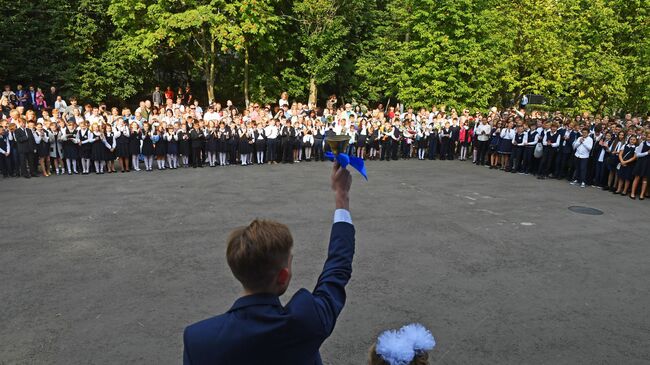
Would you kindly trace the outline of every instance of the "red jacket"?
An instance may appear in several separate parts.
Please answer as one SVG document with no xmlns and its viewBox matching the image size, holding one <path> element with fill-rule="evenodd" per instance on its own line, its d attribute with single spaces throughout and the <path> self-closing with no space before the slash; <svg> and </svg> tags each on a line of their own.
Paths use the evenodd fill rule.
<svg viewBox="0 0 650 365">
<path fill-rule="evenodd" d="M 464 127 L 460 129 L 459 142 L 464 142 L 471 143 L 473 138 L 473 129 L 470 128 L 466 129 Z"/>
</svg>

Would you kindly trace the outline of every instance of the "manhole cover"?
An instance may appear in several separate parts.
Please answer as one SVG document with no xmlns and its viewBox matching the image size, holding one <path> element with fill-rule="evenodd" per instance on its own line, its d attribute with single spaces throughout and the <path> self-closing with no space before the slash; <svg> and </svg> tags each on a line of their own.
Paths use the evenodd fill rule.
<svg viewBox="0 0 650 365">
<path fill-rule="evenodd" d="M 603 211 L 593 208 L 582 206 L 570 206 L 568 209 L 573 212 L 581 214 L 592 215 L 603 215 Z"/>
</svg>

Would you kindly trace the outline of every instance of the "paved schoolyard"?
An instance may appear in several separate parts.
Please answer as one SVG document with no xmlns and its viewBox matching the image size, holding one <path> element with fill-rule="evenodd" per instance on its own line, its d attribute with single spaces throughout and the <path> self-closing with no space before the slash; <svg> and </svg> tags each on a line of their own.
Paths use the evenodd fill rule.
<svg viewBox="0 0 650 365">
<path fill-rule="evenodd" d="M 539 181 L 531 177 L 502 173 L 457 161 L 368 162 L 370 181 L 364 182 L 355 172 L 351 208 L 357 232 L 357 247 L 347 304 L 330 339 L 323 345 L 322 354 L 326 364 L 364 364 L 369 345 L 380 331 L 418 320 L 432 330 L 438 344 L 432 355 L 432 364 L 629 364 L 650 362 L 650 298 L 648 280 L 650 276 L 650 202 L 634 201 L 590 188 L 580 189 L 559 181 Z M 257 217 L 273 218 L 289 224 L 295 239 L 294 278 L 288 293 L 314 285 L 325 258 L 333 206 L 329 183 L 330 163 L 309 163 L 291 165 L 188 169 L 161 172 L 0 180 L 0 202 L 5 219 L 0 238 L 0 324 L 0 364 L 173 364 L 181 362 L 182 330 L 187 324 L 227 310 L 240 292 L 225 263 L 225 237 L 230 230 Z M 566 209 L 573 205 L 584 205 L 604 211 L 600 216 L 579 215 Z"/>
</svg>

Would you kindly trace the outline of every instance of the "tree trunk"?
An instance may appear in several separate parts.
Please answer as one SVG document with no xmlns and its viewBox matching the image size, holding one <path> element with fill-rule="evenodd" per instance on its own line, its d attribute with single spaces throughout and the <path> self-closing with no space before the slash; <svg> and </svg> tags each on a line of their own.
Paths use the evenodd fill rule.
<svg viewBox="0 0 650 365">
<path fill-rule="evenodd" d="M 309 90 L 310 88 L 309 98 L 308 100 L 312 108 L 316 108 L 317 98 L 317 88 L 316 81 L 314 77 L 311 77 L 310 79 Z"/>
<path fill-rule="evenodd" d="M 249 98 L 249 51 L 247 46 L 245 46 L 245 52 L 244 79 L 244 92 L 245 102 L 246 108 L 248 108 L 250 103 Z"/>
<path fill-rule="evenodd" d="M 205 74 L 207 91 L 208 103 L 211 103 L 215 101 L 214 87 L 215 77 L 215 69 L 214 62 L 210 62 L 206 67 Z"/>
</svg>

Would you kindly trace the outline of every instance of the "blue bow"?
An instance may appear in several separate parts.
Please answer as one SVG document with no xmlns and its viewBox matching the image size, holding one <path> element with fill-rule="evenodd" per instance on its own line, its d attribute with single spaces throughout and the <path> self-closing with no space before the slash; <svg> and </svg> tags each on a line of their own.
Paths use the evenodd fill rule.
<svg viewBox="0 0 650 365">
<path fill-rule="evenodd" d="M 360 158 L 342 153 L 336 155 L 331 152 L 326 152 L 325 156 L 328 160 L 332 161 L 336 160 L 344 169 L 349 165 L 356 169 L 366 180 L 368 180 L 366 171 L 365 166 L 364 159 Z"/>
</svg>

